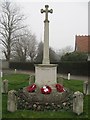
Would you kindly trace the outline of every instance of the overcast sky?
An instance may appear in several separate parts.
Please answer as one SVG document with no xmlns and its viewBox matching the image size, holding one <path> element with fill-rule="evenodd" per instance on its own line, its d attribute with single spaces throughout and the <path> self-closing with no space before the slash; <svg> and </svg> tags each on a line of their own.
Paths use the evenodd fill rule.
<svg viewBox="0 0 90 120">
<path fill-rule="evenodd" d="M 72 46 L 74 49 L 75 43 L 75 35 L 87 35 L 88 33 L 88 0 L 72 0 L 72 2 L 70 2 L 70 0 L 67 3 L 66 0 L 46 0 L 33 0 L 33 2 L 30 0 L 13 0 L 20 8 L 21 6 L 21 12 L 27 17 L 26 22 L 27 25 L 29 26 L 33 34 L 34 32 L 36 36 L 38 41 L 40 42 L 42 40 L 43 42 L 44 24 L 45 16 L 44 12 L 43 14 L 40 13 L 40 9 L 45 9 L 45 5 L 47 4 L 49 5 L 49 9 L 53 9 L 53 14 L 50 14 L 49 12 L 49 22 L 50 20 L 49 27 L 49 42 L 51 47 L 55 49 L 61 49 L 67 46 Z"/>
</svg>

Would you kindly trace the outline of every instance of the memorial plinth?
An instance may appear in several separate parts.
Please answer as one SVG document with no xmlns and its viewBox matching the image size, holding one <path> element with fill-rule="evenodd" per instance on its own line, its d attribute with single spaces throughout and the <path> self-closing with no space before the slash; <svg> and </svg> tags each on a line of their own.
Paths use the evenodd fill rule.
<svg viewBox="0 0 90 120">
<path fill-rule="evenodd" d="M 55 64 L 47 64 L 49 65 L 43 64 L 39 64 L 35 66 L 35 84 L 41 87 L 41 86 L 46 85 L 52 86 L 56 84 L 57 82 L 57 65 Z"/>
</svg>

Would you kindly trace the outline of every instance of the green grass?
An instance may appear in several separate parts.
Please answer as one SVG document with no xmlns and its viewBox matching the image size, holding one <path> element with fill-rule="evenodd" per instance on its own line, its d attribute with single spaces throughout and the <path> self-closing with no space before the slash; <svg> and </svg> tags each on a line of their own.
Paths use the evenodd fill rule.
<svg viewBox="0 0 90 120">
<path fill-rule="evenodd" d="M 71 90 L 75 92 L 76 91 L 84 92 L 83 91 L 83 81 L 81 80 L 64 80 L 63 82 L 65 87 L 70 89 Z"/>
<path fill-rule="evenodd" d="M 29 81 L 28 78 L 29 80 L 29 75 L 23 74 L 13 74 L 9 75 L 5 75 L 2 79 L 3 80 L 7 79 L 8 80 L 9 90 L 13 89 L 18 90 L 18 89 L 28 85 Z"/>
<path fill-rule="evenodd" d="M 87 118 L 88 116 L 88 98 L 90 98 L 90 96 L 85 96 L 84 99 L 84 113 L 79 116 L 77 116 L 74 112 L 73 114 L 72 110 L 70 111 L 66 111 L 64 110 L 60 112 L 56 111 L 48 111 L 42 112 L 44 111 L 39 111 L 23 110 L 17 110 L 16 112 L 12 113 L 7 111 L 7 94 L 3 94 L 2 96 L 3 104 L 2 102 L 3 115 L 2 113 L 3 118 L 74 118 L 72 119 L 77 118 Z M 9 81 L 9 90 L 13 89 L 18 90 L 20 88 L 24 87 L 28 85 L 28 81 L 29 75 L 23 74 L 12 74 L 10 75 L 5 75 L 3 78 L 3 80 L 6 79 Z M 64 82 L 63 82 L 65 87 L 67 87 L 71 90 L 75 91 L 79 91 L 78 90 L 82 92 L 83 88 L 82 90 L 83 86 L 83 81 L 73 80 L 67 81 L 69 80 L 64 80 Z"/>
</svg>

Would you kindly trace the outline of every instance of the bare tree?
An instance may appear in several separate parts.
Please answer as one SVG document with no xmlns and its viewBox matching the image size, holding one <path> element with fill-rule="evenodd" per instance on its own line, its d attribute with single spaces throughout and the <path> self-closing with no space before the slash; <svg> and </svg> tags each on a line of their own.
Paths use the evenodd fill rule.
<svg viewBox="0 0 90 120">
<path fill-rule="evenodd" d="M 17 43 L 16 41 L 16 45 L 15 43 L 13 47 L 12 58 L 13 60 L 22 62 L 26 62 L 27 59 L 33 62 L 36 55 L 37 43 L 35 35 L 31 34 L 32 33 L 28 30 L 24 30 L 23 32 L 24 36 L 23 37 L 21 36 L 19 37 Z"/>
<path fill-rule="evenodd" d="M 31 62 L 33 62 L 36 57 L 37 53 L 37 45 L 36 36 L 34 34 L 32 35 L 27 36 L 29 37 L 28 40 L 29 40 L 28 47 L 28 55 L 30 58 Z"/>
<path fill-rule="evenodd" d="M 2 7 L 2 11 L 0 15 L 0 40 L 3 46 L 3 52 L 5 56 L 6 60 L 10 61 L 11 53 L 11 51 L 12 47 L 17 39 L 20 35 L 19 33 L 18 35 L 18 31 L 19 31 L 25 27 L 26 26 L 22 25 L 21 24 L 24 19 L 24 15 L 21 15 L 20 13 L 20 9 L 12 3 L 7 1 L 4 1 L 2 4 L 1 9 Z"/>
<path fill-rule="evenodd" d="M 17 42 L 16 43 L 15 45 L 14 43 L 13 51 L 11 55 L 12 59 L 19 62 L 25 62 L 27 57 L 27 53 L 28 47 L 27 49 L 27 44 L 24 38 L 26 37 L 23 38 L 19 38 Z"/>
</svg>

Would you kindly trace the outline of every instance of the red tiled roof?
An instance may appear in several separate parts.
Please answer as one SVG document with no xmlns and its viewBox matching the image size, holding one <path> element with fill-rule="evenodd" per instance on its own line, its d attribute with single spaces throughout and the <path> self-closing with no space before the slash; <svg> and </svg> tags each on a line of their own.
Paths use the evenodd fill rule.
<svg viewBox="0 0 90 120">
<path fill-rule="evenodd" d="M 90 52 L 90 36 L 76 36 L 75 47 L 75 51 L 80 52 Z"/>
</svg>

